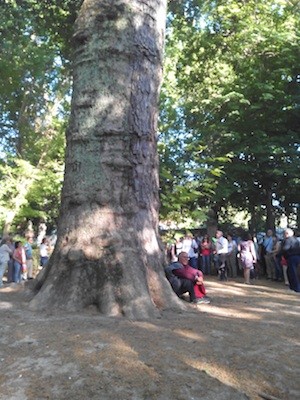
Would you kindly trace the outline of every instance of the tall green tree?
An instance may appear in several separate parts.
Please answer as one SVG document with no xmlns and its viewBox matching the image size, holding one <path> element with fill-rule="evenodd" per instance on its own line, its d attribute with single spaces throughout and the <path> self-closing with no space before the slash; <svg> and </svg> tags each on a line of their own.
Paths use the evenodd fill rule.
<svg viewBox="0 0 300 400">
<path fill-rule="evenodd" d="M 7 0 L 0 3 L 0 17 L 1 21 L 0 38 L 1 42 L 0 63 L 0 119 L 1 180 L 6 183 L 0 188 L 1 222 L 5 233 L 9 232 L 11 225 L 22 227 L 28 218 L 37 220 L 47 218 L 50 225 L 54 224 L 58 213 L 59 195 L 62 178 L 64 151 L 63 129 L 69 108 L 67 97 L 70 92 L 70 68 L 63 43 L 69 43 L 71 26 L 67 25 L 63 39 L 59 40 L 52 30 L 53 25 L 57 27 L 62 22 L 63 4 L 60 4 L 60 11 L 52 22 L 42 22 L 54 6 L 47 2 L 42 5 L 35 1 L 17 1 Z M 54 186 L 46 184 L 50 179 Z"/>
<path fill-rule="evenodd" d="M 274 226 L 275 220 L 274 201 L 279 201 L 288 186 L 295 195 L 293 205 L 299 203 L 293 186 L 299 170 L 299 32 L 298 4 L 289 2 L 274 1 L 238 2 L 234 1 L 200 2 L 183 2 L 184 6 L 174 6 L 175 18 L 171 19 L 168 41 L 176 55 L 176 63 L 173 69 L 173 75 L 177 89 L 166 87 L 174 106 L 183 117 L 187 134 L 185 141 L 192 165 L 204 166 L 208 171 L 217 167 L 220 172 L 212 203 L 217 209 L 228 204 L 252 211 L 265 207 L 266 226 Z M 174 117 L 169 114 L 169 121 Z"/>
</svg>

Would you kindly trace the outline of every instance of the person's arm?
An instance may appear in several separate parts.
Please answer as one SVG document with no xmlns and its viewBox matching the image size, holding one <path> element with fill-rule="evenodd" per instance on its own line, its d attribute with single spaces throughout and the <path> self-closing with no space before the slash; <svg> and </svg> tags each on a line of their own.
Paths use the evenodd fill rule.
<svg viewBox="0 0 300 400">
<path fill-rule="evenodd" d="M 257 261 L 257 260 L 254 244 L 252 240 L 250 244 L 250 249 L 253 259 L 253 263 L 256 263 Z"/>
<path fill-rule="evenodd" d="M 233 248 L 235 253 L 237 253 L 238 249 L 238 246 L 236 241 L 234 239 L 233 243 L 234 241 L 234 245 Z"/>
<path fill-rule="evenodd" d="M 188 268 L 184 267 L 184 268 L 174 270 L 173 273 L 180 278 L 195 281 L 196 276 L 199 271 L 193 268 Z"/>
<path fill-rule="evenodd" d="M 197 271 L 197 274 L 195 279 L 195 283 L 198 285 L 203 285 L 203 273 L 201 271 Z"/>
<path fill-rule="evenodd" d="M 279 257 L 283 257 L 284 255 L 284 253 L 283 246 L 285 242 L 284 240 L 280 242 L 279 243 L 279 249 L 277 255 Z"/>
<path fill-rule="evenodd" d="M 13 254 L 13 250 L 6 244 L 5 245 L 5 251 L 7 251 L 10 256 Z"/>
<path fill-rule="evenodd" d="M 274 248 L 272 252 L 274 256 L 275 257 L 280 251 L 280 243 L 278 240 L 275 244 Z"/>
<path fill-rule="evenodd" d="M 26 256 L 24 248 L 21 248 L 21 253 L 22 265 L 25 266 L 26 266 Z"/>
</svg>

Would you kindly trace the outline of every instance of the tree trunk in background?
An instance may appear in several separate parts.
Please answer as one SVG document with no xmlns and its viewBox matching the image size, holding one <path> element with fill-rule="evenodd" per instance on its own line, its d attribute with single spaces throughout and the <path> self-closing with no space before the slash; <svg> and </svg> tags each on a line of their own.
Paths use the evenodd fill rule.
<svg viewBox="0 0 300 400">
<path fill-rule="evenodd" d="M 251 218 L 249 221 L 248 226 L 249 231 L 253 234 L 253 233 L 257 233 L 258 220 L 257 215 L 256 208 L 254 204 L 251 204 L 249 205 Z"/>
<path fill-rule="evenodd" d="M 132 318 L 143 318 L 153 316 L 170 302 L 180 305 L 164 275 L 164 255 L 158 233 L 158 161 L 156 143 L 157 103 L 162 74 L 162 61 L 166 4 L 165 0 L 140 1 L 136 0 L 105 1 L 87 0 L 83 4 L 75 26 L 74 43 L 74 80 L 71 119 L 67 133 L 66 166 L 57 243 L 47 269 L 40 274 L 36 283 L 37 293 L 31 303 L 32 309 L 61 308 L 76 310 L 95 304 L 102 313 L 108 315 L 125 315 Z"/>
<path fill-rule="evenodd" d="M 269 228 L 270 229 L 275 233 L 275 221 L 274 208 L 272 202 L 272 193 L 271 189 L 267 189 L 266 192 L 266 232 Z"/>
<path fill-rule="evenodd" d="M 207 215 L 207 219 L 206 223 L 207 229 L 207 233 L 211 239 L 212 238 L 215 237 L 217 229 L 218 229 L 218 213 L 216 209 L 217 208 L 212 208 L 208 210 Z"/>
</svg>

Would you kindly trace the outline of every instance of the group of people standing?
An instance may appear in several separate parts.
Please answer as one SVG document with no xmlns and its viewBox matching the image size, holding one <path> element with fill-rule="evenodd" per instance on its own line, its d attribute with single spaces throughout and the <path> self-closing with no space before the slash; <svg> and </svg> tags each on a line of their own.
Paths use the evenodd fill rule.
<svg viewBox="0 0 300 400">
<path fill-rule="evenodd" d="M 24 281 L 33 279 L 33 236 L 28 236 L 24 244 L 20 239 L 14 242 L 11 237 L 7 237 L 3 238 L 0 244 L 0 288 L 3 287 L 3 278 L 7 271 L 7 283 L 20 283 Z M 49 257 L 49 246 L 46 238 L 43 238 L 41 244 L 39 245 L 40 265 L 42 268 L 47 264 Z"/>
<path fill-rule="evenodd" d="M 288 227 L 284 232 L 283 240 L 279 240 L 271 229 L 268 230 L 262 244 L 262 257 L 265 263 L 264 265 L 266 278 L 269 280 L 279 281 L 283 281 L 293 290 L 300 293 L 300 238 L 296 237 L 293 230 Z"/>
<path fill-rule="evenodd" d="M 175 236 L 175 241 L 170 245 L 168 253 L 170 263 L 178 262 L 178 257 L 181 252 L 187 252 L 189 259 L 189 264 L 191 267 L 201 271 L 205 275 L 209 275 L 213 272 L 218 274 L 220 280 L 227 280 L 227 277 L 236 278 L 242 270 L 245 285 L 253 282 L 253 279 L 259 275 L 279 282 L 284 281 L 292 290 L 300 292 L 300 242 L 294 234 L 293 230 L 288 228 L 284 232 L 284 239 L 280 240 L 274 235 L 272 230 L 268 230 L 263 240 L 259 244 L 256 237 L 245 231 L 236 239 L 230 234 L 224 235 L 221 230 L 217 230 L 215 236 L 211 238 L 206 234 L 200 238 L 195 237 L 188 231 L 185 236 L 179 235 Z"/>
</svg>

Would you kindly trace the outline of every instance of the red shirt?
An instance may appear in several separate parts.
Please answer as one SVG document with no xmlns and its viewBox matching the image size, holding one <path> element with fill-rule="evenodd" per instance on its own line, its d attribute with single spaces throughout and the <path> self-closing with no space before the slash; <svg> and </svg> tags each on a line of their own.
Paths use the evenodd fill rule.
<svg viewBox="0 0 300 400">
<path fill-rule="evenodd" d="M 211 243 L 209 241 L 205 241 L 201 243 L 201 255 L 206 256 L 210 255 L 211 253 Z"/>
<path fill-rule="evenodd" d="M 187 266 L 183 266 L 183 268 L 180 268 L 173 270 L 173 274 L 181 278 L 190 280 L 195 281 L 196 277 L 199 276 L 203 276 L 202 272 L 188 265 Z"/>
</svg>

